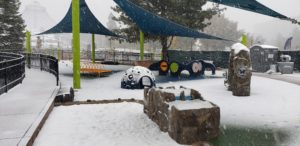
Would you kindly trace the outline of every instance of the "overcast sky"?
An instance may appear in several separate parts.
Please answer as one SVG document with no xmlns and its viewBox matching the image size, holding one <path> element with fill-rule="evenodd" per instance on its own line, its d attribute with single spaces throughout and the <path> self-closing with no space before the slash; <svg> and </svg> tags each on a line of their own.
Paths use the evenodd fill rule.
<svg viewBox="0 0 300 146">
<path fill-rule="evenodd" d="M 249 32 L 255 30 L 255 25 L 265 22 L 270 21 L 278 20 L 278 19 L 246 11 L 234 8 L 228 7 L 224 14 L 230 19 L 239 23 L 239 28 Z M 300 0 L 257 0 L 260 2 L 271 8 L 276 11 L 289 17 L 293 17 L 300 16 Z M 46 8 L 49 14 L 53 19 L 54 21 L 59 22 L 63 18 L 67 11 L 72 0 L 38 0 L 39 3 Z M 116 5 L 112 0 L 86 0 L 91 10 L 98 19 L 106 26 L 108 16 L 112 11 L 110 7 Z M 22 4 L 20 9 L 21 13 L 24 9 L 24 7 L 36 0 L 20 0 Z"/>
</svg>

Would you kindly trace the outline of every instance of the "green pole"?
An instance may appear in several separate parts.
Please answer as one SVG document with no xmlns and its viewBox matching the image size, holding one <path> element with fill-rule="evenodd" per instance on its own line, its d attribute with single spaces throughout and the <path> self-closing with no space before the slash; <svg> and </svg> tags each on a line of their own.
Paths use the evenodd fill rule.
<svg viewBox="0 0 300 146">
<path fill-rule="evenodd" d="M 61 52 L 59 48 L 57 51 L 57 58 L 59 62 L 61 59 Z"/>
<path fill-rule="evenodd" d="M 28 53 L 32 53 L 31 44 L 31 33 L 28 31 L 26 31 L 26 52 Z"/>
<path fill-rule="evenodd" d="M 144 59 L 144 34 L 140 29 L 140 60 L 143 61 Z"/>
<path fill-rule="evenodd" d="M 80 81 L 80 0 L 72 0 L 72 24 L 73 42 L 73 85 L 74 89 L 79 89 L 81 88 Z"/>
<path fill-rule="evenodd" d="M 95 46 L 96 48 L 95 41 L 95 34 L 92 34 L 92 62 L 95 63 Z"/>
<path fill-rule="evenodd" d="M 242 39 L 241 43 L 246 46 L 247 46 L 247 36 L 244 34 L 242 34 Z"/>
</svg>

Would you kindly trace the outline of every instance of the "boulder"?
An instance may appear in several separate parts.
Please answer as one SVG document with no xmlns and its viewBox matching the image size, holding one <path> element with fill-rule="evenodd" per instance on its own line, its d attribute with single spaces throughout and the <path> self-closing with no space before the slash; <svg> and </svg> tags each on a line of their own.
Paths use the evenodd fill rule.
<svg viewBox="0 0 300 146">
<path fill-rule="evenodd" d="M 199 92 L 195 90 L 182 87 L 178 89 L 174 87 L 169 87 L 167 88 L 146 88 L 144 91 L 144 113 L 153 121 L 158 125 L 161 131 L 168 132 L 171 138 L 180 144 L 192 144 L 201 141 L 207 141 L 218 136 L 219 132 L 220 118 L 220 110 L 218 106 L 208 101 L 205 101 Z"/>
<path fill-rule="evenodd" d="M 249 49 L 245 46 L 241 44 L 238 43 L 233 45 L 231 50 L 229 62 L 228 73 L 228 78 L 226 82 L 228 87 L 228 90 L 232 92 L 234 96 L 250 96 L 251 77 L 252 75 L 252 68 Z"/>
</svg>

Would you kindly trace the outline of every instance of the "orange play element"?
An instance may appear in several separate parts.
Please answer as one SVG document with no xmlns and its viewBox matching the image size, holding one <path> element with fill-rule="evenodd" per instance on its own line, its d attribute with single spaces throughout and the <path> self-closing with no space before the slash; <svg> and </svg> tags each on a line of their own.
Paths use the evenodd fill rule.
<svg viewBox="0 0 300 146">
<path fill-rule="evenodd" d="M 80 72 L 83 73 L 98 74 L 99 76 L 104 75 L 111 73 L 112 73 L 112 70 L 108 70 L 102 69 L 105 67 L 101 64 L 95 64 L 87 62 L 85 63 L 81 63 L 81 67 Z"/>
<path fill-rule="evenodd" d="M 161 61 L 160 67 L 162 71 L 167 71 L 168 69 L 168 63 L 164 61 L 162 63 Z"/>
</svg>

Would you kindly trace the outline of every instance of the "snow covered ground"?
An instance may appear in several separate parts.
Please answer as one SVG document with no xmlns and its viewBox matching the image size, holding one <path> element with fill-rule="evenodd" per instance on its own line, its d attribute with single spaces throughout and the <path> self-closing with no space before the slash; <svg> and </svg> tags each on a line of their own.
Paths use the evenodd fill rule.
<svg viewBox="0 0 300 146">
<path fill-rule="evenodd" d="M 296 146 L 300 145 L 300 86 L 280 81 L 259 77 L 253 76 L 251 84 L 251 96 L 247 97 L 236 97 L 226 90 L 223 84 L 224 78 L 214 78 L 173 82 L 158 83 L 157 86 L 180 86 L 180 85 L 198 90 L 204 98 L 220 106 L 221 112 L 221 120 L 222 136 L 231 132 L 232 139 L 228 143 L 222 142 L 215 145 L 240 145 L 236 137 L 243 136 L 251 140 L 245 141 L 243 145 L 260 145 L 263 141 L 250 139 L 253 137 L 258 137 L 269 140 L 267 145 L 281 145 Z M 85 105 L 65 107 L 58 107 L 53 111 L 37 139 L 35 143 L 36 146 L 51 145 L 79 145 L 83 146 L 96 145 L 147 145 L 160 145 L 164 146 L 177 145 L 174 141 L 169 138 L 167 134 L 159 131 L 158 127 L 143 114 L 143 106 L 133 103 L 122 103 L 120 104 L 94 105 Z M 128 98 L 143 99 L 143 90 L 128 90 L 120 88 L 120 83 L 123 72 L 118 72 L 104 78 L 82 78 L 82 88 L 76 94 L 76 100 L 80 100 L 93 99 L 97 100 L 123 98 Z M 60 77 L 63 83 L 71 83 L 72 77 L 64 74 Z M 238 135 L 229 127 L 239 127 L 242 131 Z M 249 129 L 256 129 L 261 135 L 251 133 Z M 263 133 L 264 130 L 270 131 L 271 135 Z"/>
<path fill-rule="evenodd" d="M 157 126 L 144 114 L 142 105 L 135 103 L 121 103 L 117 104 L 89 105 L 80 105 L 64 107 L 57 107 L 50 116 L 34 144 L 36 146 L 97 146 L 95 145 L 104 146 L 174 146 L 179 145 L 169 137 L 167 133 L 161 132 Z"/>
</svg>

